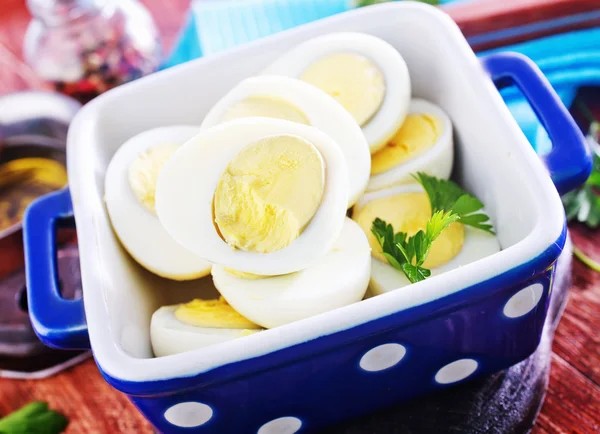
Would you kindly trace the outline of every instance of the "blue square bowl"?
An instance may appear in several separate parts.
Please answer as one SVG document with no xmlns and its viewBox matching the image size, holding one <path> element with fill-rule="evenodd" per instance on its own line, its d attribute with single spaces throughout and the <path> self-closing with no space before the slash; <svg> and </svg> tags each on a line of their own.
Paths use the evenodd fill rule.
<svg viewBox="0 0 600 434">
<path fill-rule="evenodd" d="M 105 380 L 128 396 L 157 430 L 167 433 L 291 433 L 315 430 L 344 419 L 505 368 L 527 357 L 538 346 L 551 292 L 556 261 L 566 243 L 565 217 L 558 192 L 564 193 L 581 184 L 591 171 L 591 159 L 583 136 L 541 72 L 524 55 L 495 54 L 480 60 L 476 57 L 455 24 L 445 14 L 430 6 L 408 2 L 360 9 L 293 29 L 232 50 L 177 66 L 110 91 L 84 107 L 73 122 L 68 136 L 68 165 L 70 188 L 43 198 L 31 205 L 24 220 L 30 314 L 35 330 L 47 345 L 65 348 L 91 348 Z M 206 111 L 237 82 L 258 72 L 289 48 L 314 36 L 337 31 L 365 32 L 384 38 L 401 52 L 409 67 L 414 95 L 435 102 L 452 118 L 456 147 L 454 179 L 486 202 L 502 248 L 500 252 L 419 283 L 316 316 L 220 344 L 172 356 L 152 357 L 149 328 L 151 315 L 159 306 L 188 300 L 210 290 L 210 281 L 169 282 L 140 269 L 121 247 L 113 231 L 103 202 L 104 174 L 111 156 L 125 140 L 149 128 L 177 124 L 199 125 Z M 75 215 L 79 243 L 84 300 L 65 300 L 60 297 L 56 275 L 54 227 L 58 219 Z M 502 100 L 495 84 L 516 83 L 539 117 L 554 145 L 551 151 L 538 158 Z"/>
</svg>

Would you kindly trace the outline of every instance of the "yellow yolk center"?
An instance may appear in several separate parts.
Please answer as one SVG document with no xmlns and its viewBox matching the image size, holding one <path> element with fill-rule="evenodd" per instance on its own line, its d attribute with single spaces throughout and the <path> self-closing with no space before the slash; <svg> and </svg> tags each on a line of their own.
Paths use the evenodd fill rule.
<svg viewBox="0 0 600 434">
<path fill-rule="evenodd" d="M 183 323 L 198 327 L 211 328 L 244 329 L 260 329 L 261 327 L 255 324 L 243 316 L 234 309 L 222 298 L 209 300 L 195 299 L 185 304 L 180 305 L 174 312 L 176 318 Z"/>
<path fill-rule="evenodd" d="M 399 165 L 414 157 L 423 153 L 435 145 L 441 133 L 441 128 L 440 121 L 437 117 L 427 114 L 408 114 L 402 126 L 391 140 L 387 144 L 384 148 L 372 155 L 371 174 L 379 174 Z"/>
<path fill-rule="evenodd" d="M 316 212 L 323 196 L 325 177 L 324 163 L 321 154 L 311 143 L 299 137 L 290 135 L 280 135 L 263 138 L 247 146 L 239 152 L 229 164 L 219 181 L 214 196 L 214 212 L 215 222 L 222 237 L 230 246 L 241 250 L 265 253 L 276 251 L 284 248 L 297 238 Z"/>
<path fill-rule="evenodd" d="M 132 190 L 138 201 L 152 213 L 155 214 L 155 199 L 156 185 L 159 174 L 164 165 L 180 146 L 179 144 L 169 144 L 150 149 L 140 154 L 129 167 L 129 183 Z"/>
<path fill-rule="evenodd" d="M 277 118 L 307 125 L 310 124 L 304 113 L 291 104 L 283 100 L 267 97 L 251 97 L 238 102 L 230 107 L 228 109 L 223 117 L 222 121 L 227 121 L 240 118 L 253 117 L 260 117 Z"/>
<path fill-rule="evenodd" d="M 224 267 L 225 271 L 240 278 L 249 280 L 262 279 L 268 277 L 268 276 L 261 275 L 240 271 L 234 270 L 230 268 Z"/>
<path fill-rule="evenodd" d="M 372 223 L 377 217 L 392 225 L 395 232 L 405 232 L 410 237 L 420 230 L 425 230 L 427 222 L 431 215 L 431 207 L 426 193 L 406 193 L 377 199 L 366 204 L 364 208 L 353 218 L 361 227 L 367 235 L 372 251 L 372 255 L 383 262 L 388 263 L 382 253 L 381 247 L 371 232 Z M 423 265 L 425 268 L 432 269 L 445 264 L 455 257 L 461 250 L 464 242 L 465 234 L 463 224 L 455 223 L 444 230 L 431 246 L 426 260 Z"/>
<path fill-rule="evenodd" d="M 383 102 L 385 95 L 385 82 L 383 74 L 375 64 L 365 57 L 352 53 L 337 53 L 325 57 L 310 65 L 303 73 L 300 78 L 324 91 L 336 99 L 355 119 L 360 126 L 365 125 L 379 109 Z"/>
</svg>

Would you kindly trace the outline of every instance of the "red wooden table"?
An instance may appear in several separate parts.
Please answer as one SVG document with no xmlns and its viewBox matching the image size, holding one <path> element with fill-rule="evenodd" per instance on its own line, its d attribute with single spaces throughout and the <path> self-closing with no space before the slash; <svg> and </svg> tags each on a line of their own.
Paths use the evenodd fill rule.
<svg viewBox="0 0 600 434">
<path fill-rule="evenodd" d="M 569 302 L 555 337 L 549 387 L 544 404 L 533 431 L 537 433 L 600 433 L 600 276 L 575 260 L 573 270 L 574 277 Z M 36 399 L 48 401 L 50 406 L 64 412 L 71 420 L 67 433 L 152 433 L 151 427 L 125 397 L 105 383 L 92 360 L 88 361 L 49 379 L 30 381 L 0 379 L 0 416 Z M 0 0 L 0 94 L 45 86 L 22 61 L 21 46 L 24 32 L 29 19 L 23 0 Z M 496 13 L 498 19 L 486 26 L 506 25 L 507 9 L 512 5 L 528 12 L 523 17 L 535 18 L 541 8 L 553 4 L 552 14 L 559 14 L 567 6 L 585 10 L 590 5 L 597 4 L 598 0 L 506 0 L 487 3 L 483 10 L 459 6 L 448 9 L 466 34 L 477 32 L 486 25 L 482 16 Z M 153 13 L 167 46 L 170 47 L 182 23 L 189 0 L 143 0 Z M 575 244 L 596 259 L 600 258 L 600 232 L 594 232 L 575 224 L 570 230 Z"/>
</svg>

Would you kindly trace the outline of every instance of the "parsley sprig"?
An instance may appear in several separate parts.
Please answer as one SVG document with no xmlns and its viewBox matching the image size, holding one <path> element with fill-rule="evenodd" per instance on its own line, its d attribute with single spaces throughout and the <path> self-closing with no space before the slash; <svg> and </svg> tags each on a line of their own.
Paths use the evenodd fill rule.
<svg viewBox="0 0 600 434">
<path fill-rule="evenodd" d="M 598 142 L 600 138 L 600 123 L 594 121 L 590 127 L 588 138 L 593 154 L 593 166 L 592 173 L 583 186 L 564 195 L 562 199 L 568 221 L 575 220 L 593 229 L 599 228 L 600 224 L 600 146 Z"/>
<path fill-rule="evenodd" d="M 373 221 L 371 231 L 382 248 L 382 253 L 391 266 L 403 272 L 410 282 L 414 283 L 424 280 L 431 275 L 431 271 L 423 266 L 432 244 L 447 227 L 458 221 L 465 225 L 469 225 L 493 234 L 492 228 L 487 215 L 479 211 L 483 208 L 483 204 L 475 197 L 465 191 L 452 181 L 441 180 L 420 172 L 414 177 L 424 188 L 429 198 L 432 210 L 432 215 L 428 221 L 425 230 L 420 230 L 410 238 L 404 231 L 395 233 L 392 225 L 378 218 Z"/>
<path fill-rule="evenodd" d="M 591 229 L 597 229 L 600 225 L 600 122 L 594 121 L 593 117 L 587 137 L 593 153 L 593 166 L 592 173 L 583 186 L 562 196 L 562 200 L 566 215 L 567 221 L 577 221 L 584 224 Z M 573 248 L 573 254 L 588 267 L 600 273 L 600 264 L 588 256 L 575 245 Z M 587 110 L 586 106 L 582 106 L 583 110 Z"/>
<path fill-rule="evenodd" d="M 68 425 L 68 421 L 64 415 L 54 410 L 50 410 L 45 402 L 36 401 L 26 405 L 14 412 L 0 419 L 0 434 L 55 434 L 62 433 Z"/>
<path fill-rule="evenodd" d="M 442 210 L 452 211 L 460 216 L 460 223 L 480 229 L 492 234 L 494 234 L 488 217 L 485 213 L 479 212 L 484 206 L 482 202 L 474 196 L 471 195 L 451 180 L 440 179 L 418 172 L 416 176 L 413 176 L 423 187 L 428 195 L 433 213 Z"/>
</svg>

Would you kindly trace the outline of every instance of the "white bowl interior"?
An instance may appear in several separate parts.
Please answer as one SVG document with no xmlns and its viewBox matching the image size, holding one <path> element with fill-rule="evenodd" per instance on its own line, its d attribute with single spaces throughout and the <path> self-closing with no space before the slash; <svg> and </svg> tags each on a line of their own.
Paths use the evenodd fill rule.
<svg viewBox="0 0 600 434">
<path fill-rule="evenodd" d="M 382 37 L 398 49 L 408 64 L 412 80 L 412 95 L 430 100 L 444 109 L 454 124 L 456 147 L 455 179 L 484 202 L 496 227 L 501 246 L 505 250 L 526 239 L 540 221 L 545 205 L 544 198 L 539 197 L 540 188 L 548 194 L 551 185 L 536 157 L 477 60 L 453 23 L 440 12 L 418 5 L 398 4 L 345 14 L 257 42 L 233 51 L 170 69 L 112 91 L 85 107 L 72 128 L 69 138 L 69 174 L 82 250 L 82 267 L 89 323 L 105 317 L 90 311 L 106 311 L 112 341 L 132 358 L 150 358 L 149 323 L 153 311 L 162 305 L 185 301 L 197 296 L 215 296 L 209 277 L 197 282 L 177 283 L 155 277 L 138 266 L 124 251 L 113 233 L 102 201 L 105 170 L 112 155 L 123 142 L 135 134 L 154 127 L 173 124 L 200 124 L 204 115 L 218 99 L 240 80 L 257 73 L 280 54 L 306 38 L 334 31 L 359 31 Z M 97 324 L 91 324 L 92 344 L 108 331 Z M 534 257 L 540 245 L 532 245 L 529 252 L 520 253 Z M 99 302 L 98 290 L 105 304 L 102 309 L 90 305 Z M 97 357 L 102 350 L 95 348 Z"/>
</svg>

